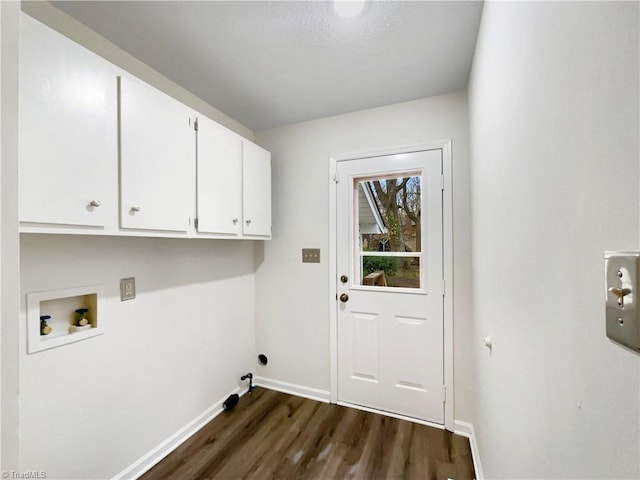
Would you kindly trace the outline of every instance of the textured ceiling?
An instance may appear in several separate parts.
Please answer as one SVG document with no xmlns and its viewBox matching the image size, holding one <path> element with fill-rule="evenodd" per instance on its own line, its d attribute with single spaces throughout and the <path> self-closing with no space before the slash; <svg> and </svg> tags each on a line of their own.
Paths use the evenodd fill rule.
<svg viewBox="0 0 640 480">
<path fill-rule="evenodd" d="M 261 2 L 121 1 L 54 1 L 55 5 L 212 105 L 251 129 L 258 130 L 455 91 L 467 85 L 482 7 L 480 2 L 368 2 L 363 13 L 354 19 L 341 19 L 334 14 L 331 2 L 315 1 L 306 2 L 274 1 Z"/>
</svg>

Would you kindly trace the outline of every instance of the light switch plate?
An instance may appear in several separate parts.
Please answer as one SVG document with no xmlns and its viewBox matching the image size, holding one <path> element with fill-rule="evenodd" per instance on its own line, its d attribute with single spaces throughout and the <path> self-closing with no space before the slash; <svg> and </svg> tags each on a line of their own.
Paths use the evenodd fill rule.
<svg viewBox="0 0 640 480">
<path fill-rule="evenodd" d="M 605 253 L 606 297 L 605 305 L 606 309 L 606 334 L 610 339 L 636 351 L 640 351 L 640 304 L 639 300 L 640 288 L 639 276 L 640 272 L 640 252 L 628 252 L 610 251 Z"/>
<path fill-rule="evenodd" d="M 320 248 L 302 248 L 302 263 L 320 263 Z"/>
<path fill-rule="evenodd" d="M 121 301 L 135 299 L 135 277 L 127 277 L 129 278 L 124 278 L 120 280 L 120 285 Z"/>
</svg>

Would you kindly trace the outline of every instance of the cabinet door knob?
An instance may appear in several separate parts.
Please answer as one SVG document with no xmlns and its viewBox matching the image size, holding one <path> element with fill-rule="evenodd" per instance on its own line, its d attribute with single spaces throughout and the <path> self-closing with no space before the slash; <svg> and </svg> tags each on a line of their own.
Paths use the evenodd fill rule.
<svg viewBox="0 0 640 480">
<path fill-rule="evenodd" d="M 139 212 L 141 209 L 141 207 L 139 206 L 132 206 L 131 209 L 131 211 L 135 212 Z"/>
<path fill-rule="evenodd" d="M 98 200 L 94 200 L 96 199 L 92 200 L 91 200 L 89 204 L 92 207 L 99 207 L 101 204 L 102 203 Z"/>
<path fill-rule="evenodd" d="M 238 222 L 238 218 L 234 218 L 232 221 L 235 226 Z"/>
<path fill-rule="evenodd" d="M 247 219 L 249 220 L 246 220 L 246 224 L 249 225 L 251 224 L 251 219 Z"/>
</svg>

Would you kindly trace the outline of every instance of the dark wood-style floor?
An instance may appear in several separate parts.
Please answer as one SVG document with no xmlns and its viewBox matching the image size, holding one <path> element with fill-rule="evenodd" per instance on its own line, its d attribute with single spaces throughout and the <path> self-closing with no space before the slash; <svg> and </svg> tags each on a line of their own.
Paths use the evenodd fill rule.
<svg viewBox="0 0 640 480">
<path fill-rule="evenodd" d="M 442 430 L 380 415 L 297 397 L 258 387 L 251 395 L 245 394 L 232 412 L 223 412 L 143 476 L 142 480 L 235 479 L 378 479 L 407 479 L 469 480 L 475 478 L 469 443 L 467 439 Z"/>
</svg>

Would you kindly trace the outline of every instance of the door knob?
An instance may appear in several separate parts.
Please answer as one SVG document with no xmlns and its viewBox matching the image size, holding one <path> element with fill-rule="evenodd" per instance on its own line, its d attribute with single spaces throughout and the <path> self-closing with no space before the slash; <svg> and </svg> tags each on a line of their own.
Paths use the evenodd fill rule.
<svg viewBox="0 0 640 480">
<path fill-rule="evenodd" d="M 99 207 L 101 204 L 102 203 L 98 200 L 91 200 L 89 204 L 92 207 Z"/>
<path fill-rule="evenodd" d="M 134 212 L 139 212 L 141 209 L 141 207 L 139 206 L 132 206 L 130 210 Z"/>
<path fill-rule="evenodd" d="M 349 296 L 345 293 L 342 293 L 339 298 L 341 302 L 345 303 L 349 300 Z"/>
</svg>

